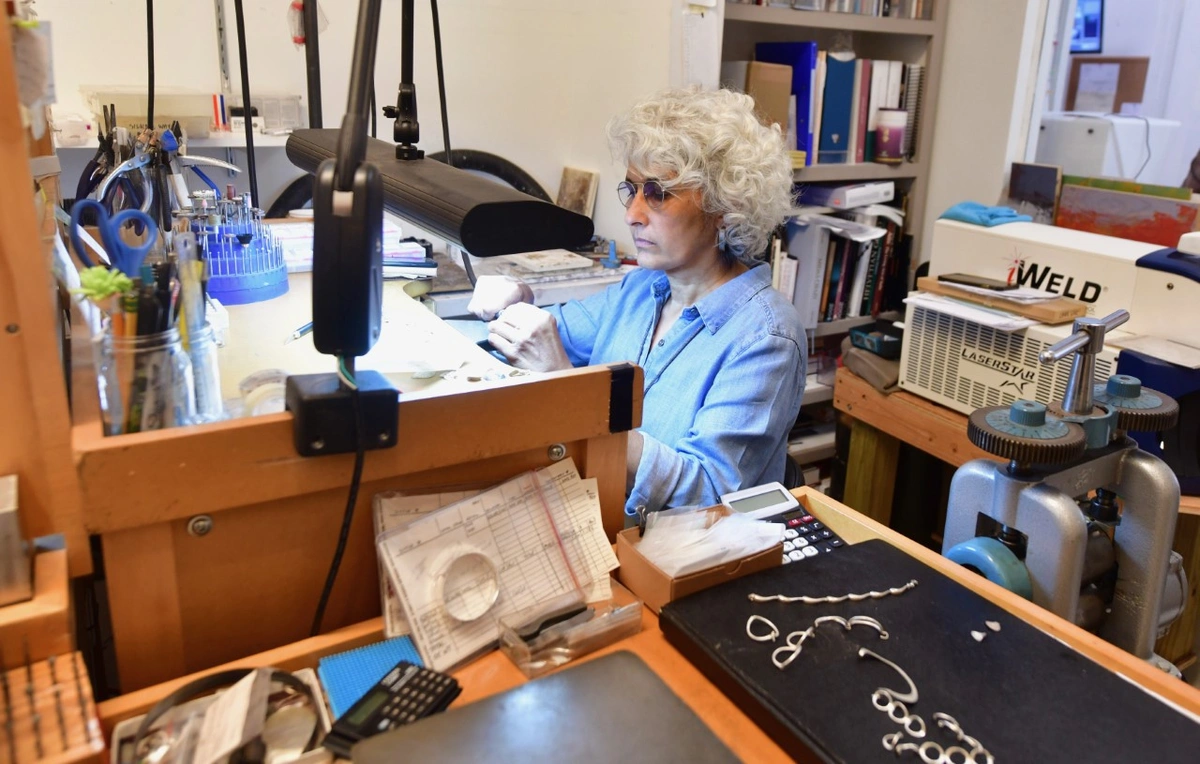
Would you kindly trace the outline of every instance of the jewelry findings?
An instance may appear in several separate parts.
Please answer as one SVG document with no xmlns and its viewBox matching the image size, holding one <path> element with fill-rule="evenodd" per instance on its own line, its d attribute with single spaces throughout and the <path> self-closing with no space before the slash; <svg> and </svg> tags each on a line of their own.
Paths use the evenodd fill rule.
<svg viewBox="0 0 1200 764">
<path fill-rule="evenodd" d="M 769 619 L 757 614 L 753 614 L 748 619 L 746 625 L 746 632 L 748 637 L 755 641 L 764 642 L 773 641 L 777 639 L 779 635 L 779 630 Z M 756 620 L 763 622 L 770 628 L 770 633 L 763 635 L 757 635 L 752 631 L 751 626 Z"/>
<path fill-rule="evenodd" d="M 880 688 L 877 692 L 882 691 L 887 693 L 894 699 L 905 703 L 914 704 L 918 701 L 918 692 L 912 680 L 903 669 L 893 662 L 866 648 L 860 648 L 858 652 L 859 657 L 871 657 L 893 668 L 905 681 L 909 688 L 909 692 L 903 694 L 886 688 Z"/>
<path fill-rule="evenodd" d="M 780 647 L 772 652 L 772 662 L 778 669 L 783 670 L 801 653 L 804 641 L 812 636 L 815 632 L 814 626 L 805 630 L 792 632 L 786 638 L 786 645 Z M 780 654 L 787 654 L 785 658 L 781 658 Z"/>
<path fill-rule="evenodd" d="M 872 617 L 860 615 L 852 616 L 848 619 L 833 615 L 819 617 L 814 620 L 814 628 L 819 626 L 824 623 L 831 622 L 840 624 L 845 630 L 850 631 L 853 626 L 858 625 L 863 625 L 868 626 L 874 629 L 878 632 L 880 639 L 885 640 L 889 639 L 889 634 L 883 627 L 880 621 Z"/>
<path fill-rule="evenodd" d="M 919 583 L 914 579 L 904 585 L 881 591 L 872 591 L 864 593 L 854 593 L 838 596 L 810 597 L 806 596 L 766 595 L 752 593 L 747 596 L 751 602 L 764 602 L 777 601 L 785 603 L 794 603 L 798 602 L 811 605 L 820 604 L 835 604 L 848 601 L 853 602 L 859 602 L 870 599 L 880 599 L 890 596 L 898 596 L 913 588 Z"/>
</svg>

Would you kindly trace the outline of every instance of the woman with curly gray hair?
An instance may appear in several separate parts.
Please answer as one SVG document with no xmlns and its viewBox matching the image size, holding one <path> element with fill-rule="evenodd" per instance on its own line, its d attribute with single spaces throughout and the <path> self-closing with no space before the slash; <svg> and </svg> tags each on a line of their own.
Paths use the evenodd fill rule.
<svg viewBox="0 0 1200 764">
<path fill-rule="evenodd" d="M 630 435 L 627 454 L 628 498 L 625 509 L 717 504 L 722 494 L 784 478 L 788 434 L 799 410 L 805 379 L 805 336 L 792 304 L 771 287 L 770 268 L 760 260 L 772 231 L 785 220 L 793 204 L 790 162 L 778 127 L 762 125 L 748 96 L 733 91 L 670 90 L 642 102 L 607 125 L 611 152 L 628 168 L 617 189 L 637 251 L 638 267 L 602 293 L 545 310 L 532 306 L 532 290 L 522 282 L 504 277 L 480 277 L 468 310 L 489 321 L 489 341 L 515 365 L 544 371 L 620 361 L 638 363 L 645 371 L 642 427 Z"/>
</svg>

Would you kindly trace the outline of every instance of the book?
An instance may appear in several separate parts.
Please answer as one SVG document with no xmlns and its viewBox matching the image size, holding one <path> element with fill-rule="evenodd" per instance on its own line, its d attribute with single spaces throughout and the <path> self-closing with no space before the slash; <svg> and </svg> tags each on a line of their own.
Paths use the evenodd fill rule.
<svg viewBox="0 0 1200 764">
<path fill-rule="evenodd" d="M 318 662 L 317 673 L 329 704 L 332 716 L 336 719 L 351 707 L 389 671 L 402 659 L 419 666 L 424 665 L 410 637 L 401 636 L 320 658 Z"/>
<path fill-rule="evenodd" d="M 755 47 L 755 56 L 758 61 L 792 67 L 792 81 L 791 92 L 796 98 L 796 141 L 795 149 L 805 151 L 807 164 L 812 164 L 811 158 L 813 154 L 812 111 L 812 90 L 814 85 L 817 56 L 817 43 L 810 41 L 801 42 L 769 42 L 757 43 Z"/>
<path fill-rule="evenodd" d="M 886 88 L 886 77 L 882 76 L 886 62 L 874 61 L 872 65 L 872 74 L 869 93 L 867 130 L 864 149 L 864 161 L 873 161 L 875 157 L 875 133 L 878 123 L 878 112 L 885 96 Z"/>
<path fill-rule="evenodd" d="M 846 240 L 840 237 L 831 236 L 827 252 L 825 267 L 822 280 L 821 295 L 818 307 L 818 321 L 828 321 L 827 315 L 828 311 L 830 287 L 833 277 L 833 272 L 842 248 Z"/>
<path fill-rule="evenodd" d="M 813 116 L 812 127 L 813 143 L 809 155 L 815 158 L 817 154 L 823 116 L 824 92 L 827 73 L 827 51 L 818 51 L 817 63 L 814 75 L 814 84 L 812 92 L 812 103 Z"/>
<path fill-rule="evenodd" d="M 903 145 L 903 153 L 910 161 L 915 157 L 917 142 L 917 130 L 920 123 L 920 114 L 924 91 L 924 66 L 919 64 L 905 64 L 902 106 L 907 112 L 907 120 Z"/>
<path fill-rule="evenodd" d="M 854 63 L 854 74 L 852 90 L 849 130 L 847 141 L 848 152 L 846 162 L 850 164 L 859 162 L 857 148 L 861 138 L 860 131 L 860 117 L 862 113 L 862 80 L 864 65 L 864 59 L 856 59 Z"/>
<path fill-rule="evenodd" d="M 860 80 L 860 91 L 858 95 L 858 109 L 854 148 L 856 163 L 861 163 L 865 161 L 867 133 L 869 118 L 870 93 L 872 78 L 873 62 L 869 60 L 861 60 L 862 66 Z"/>
<path fill-rule="evenodd" d="M 815 329 L 818 320 L 821 294 L 825 275 L 825 267 L 830 237 L 829 229 L 822 225 L 814 224 L 804 225 L 790 220 L 787 226 L 787 252 L 797 263 L 796 283 L 791 298 L 805 329 Z"/>
<path fill-rule="evenodd" d="M 826 56 L 827 69 L 818 157 L 819 163 L 846 163 L 849 159 L 849 140 L 851 108 L 854 86 L 855 58 L 853 53 L 830 53 Z"/>
<path fill-rule="evenodd" d="M 798 261 L 789 256 L 785 255 L 781 260 L 781 269 L 780 280 L 778 291 L 791 302 L 793 300 L 797 284 L 798 268 Z"/>
</svg>

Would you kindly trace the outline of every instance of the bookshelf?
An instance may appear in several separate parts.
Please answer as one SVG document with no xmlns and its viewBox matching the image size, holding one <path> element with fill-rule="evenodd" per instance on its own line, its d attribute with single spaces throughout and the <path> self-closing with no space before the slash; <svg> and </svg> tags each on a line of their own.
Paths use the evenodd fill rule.
<svg viewBox="0 0 1200 764">
<path fill-rule="evenodd" d="M 908 195 L 906 215 L 909 231 L 914 237 L 914 252 L 919 252 L 923 221 L 944 44 L 948 0 L 937 0 L 930 20 L 885 18 L 848 13 L 814 11 L 725 2 L 721 46 L 721 61 L 753 60 L 755 43 L 813 40 L 824 50 L 848 43 L 859 57 L 917 63 L 925 65 L 924 96 L 916 129 L 917 142 L 914 160 L 895 166 L 874 163 L 814 165 L 793 171 L 796 182 L 854 182 L 891 179 L 897 181 L 897 192 Z"/>
</svg>

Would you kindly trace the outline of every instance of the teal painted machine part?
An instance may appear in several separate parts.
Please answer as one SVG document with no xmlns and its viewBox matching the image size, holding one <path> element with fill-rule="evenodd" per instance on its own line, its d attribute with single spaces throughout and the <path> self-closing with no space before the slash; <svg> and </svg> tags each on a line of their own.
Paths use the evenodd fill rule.
<svg viewBox="0 0 1200 764">
<path fill-rule="evenodd" d="M 987 579 L 1027 599 L 1032 601 L 1032 589 L 1031 580 L 1027 569 L 1022 561 L 1018 559 L 1011 549 L 998 540 L 990 537 L 975 537 L 954 546 L 944 553 L 945 557 L 958 564 L 975 568 Z"/>
</svg>

